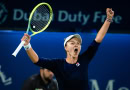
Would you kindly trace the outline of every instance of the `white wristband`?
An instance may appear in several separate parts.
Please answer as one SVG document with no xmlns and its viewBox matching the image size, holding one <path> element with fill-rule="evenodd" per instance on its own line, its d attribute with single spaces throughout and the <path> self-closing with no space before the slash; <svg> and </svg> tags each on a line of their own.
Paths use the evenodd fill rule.
<svg viewBox="0 0 130 90">
<path fill-rule="evenodd" d="M 25 51 L 26 50 L 29 50 L 31 48 L 31 44 L 29 42 L 29 44 L 24 46 Z"/>
</svg>

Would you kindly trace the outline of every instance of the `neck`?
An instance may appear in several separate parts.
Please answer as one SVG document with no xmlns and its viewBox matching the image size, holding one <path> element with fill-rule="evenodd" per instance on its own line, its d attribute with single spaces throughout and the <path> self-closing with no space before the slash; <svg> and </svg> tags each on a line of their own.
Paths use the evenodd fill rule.
<svg viewBox="0 0 130 90">
<path fill-rule="evenodd" d="M 47 84 L 49 83 L 44 77 L 42 74 L 41 77 L 44 83 Z"/>
<path fill-rule="evenodd" d="M 71 64 L 75 64 L 77 62 L 78 58 L 78 57 L 67 56 L 66 61 Z"/>
</svg>

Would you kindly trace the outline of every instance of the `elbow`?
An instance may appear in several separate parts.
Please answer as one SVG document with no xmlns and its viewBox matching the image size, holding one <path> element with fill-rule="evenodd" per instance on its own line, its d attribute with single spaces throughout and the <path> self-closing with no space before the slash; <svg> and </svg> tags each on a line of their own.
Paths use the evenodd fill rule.
<svg viewBox="0 0 130 90">
<path fill-rule="evenodd" d="M 35 63 L 37 63 L 39 61 L 39 57 L 37 56 L 33 58 L 32 57 L 32 62 Z"/>
<path fill-rule="evenodd" d="M 101 43 L 105 35 L 97 35 L 95 39 L 96 42 Z"/>
<path fill-rule="evenodd" d="M 29 56 L 31 60 L 33 63 L 37 63 L 39 60 L 39 58 L 37 54 L 31 56 Z"/>
<path fill-rule="evenodd" d="M 103 39 L 99 38 L 97 38 L 94 40 L 98 43 L 101 43 Z"/>
</svg>

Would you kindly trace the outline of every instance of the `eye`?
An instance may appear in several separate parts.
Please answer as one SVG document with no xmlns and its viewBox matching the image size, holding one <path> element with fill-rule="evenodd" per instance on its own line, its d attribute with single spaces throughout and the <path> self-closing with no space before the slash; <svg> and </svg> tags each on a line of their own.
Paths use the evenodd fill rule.
<svg viewBox="0 0 130 90">
<path fill-rule="evenodd" d="M 47 69 L 48 72 L 52 72 L 51 71 Z"/>
<path fill-rule="evenodd" d="M 77 44 L 80 45 L 79 41 Z"/>
<path fill-rule="evenodd" d="M 73 45 L 76 43 L 72 42 L 70 43 Z"/>
</svg>

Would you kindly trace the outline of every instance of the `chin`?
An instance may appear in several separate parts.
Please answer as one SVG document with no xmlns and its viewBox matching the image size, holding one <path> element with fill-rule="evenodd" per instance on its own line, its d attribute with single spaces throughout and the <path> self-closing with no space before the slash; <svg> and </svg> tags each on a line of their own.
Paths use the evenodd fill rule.
<svg viewBox="0 0 130 90">
<path fill-rule="evenodd" d="M 80 55 L 76 55 L 72 56 L 77 58 L 79 56 Z"/>
</svg>

